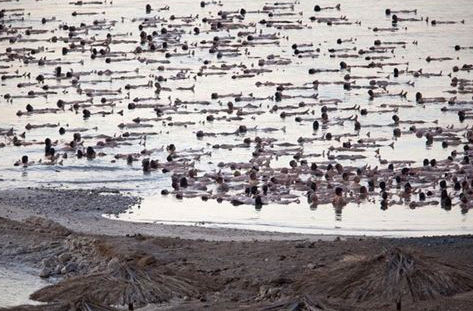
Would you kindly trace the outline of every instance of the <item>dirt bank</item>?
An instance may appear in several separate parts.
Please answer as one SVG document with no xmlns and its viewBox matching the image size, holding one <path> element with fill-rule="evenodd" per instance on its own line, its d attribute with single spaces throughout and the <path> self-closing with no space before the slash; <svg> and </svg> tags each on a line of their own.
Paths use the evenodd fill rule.
<svg viewBox="0 0 473 311">
<path fill-rule="evenodd" d="M 36 268 L 41 275 L 61 278 L 87 274 L 104 270 L 114 258 L 140 258 L 144 256 L 153 256 L 159 263 L 161 267 L 189 275 L 210 287 L 199 296 L 177 299 L 158 305 L 148 306 L 146 310 L 199 310 L 262 309 L 280 302 L 295 301 L 302 295 L 311 295 L 298 286 L 302 282 L 317 282 L 313 275 L 341 262 L 372 256 L 394 246 L 409 247 L 455 266 L 468 267 L 473 257 L 473 237 L 452 237 L 392 240 L 386 239 L 348 239 L 344 241 L 275 241 L 229 242 L 150 237 L 139 235 L 126 237 L 77 234 L 46 220 L 32 219 L 22 223 L 2 218 L 0 222 L 0 232 L 4 242 L 0 248 L 0 262 L 15 261 Z M 467 293 L 450 298 L 439 299 L 428 302 L 420 302 L 407 305 L 405 310 L 448 310 L 470 310 L 473 296 Z M 324 301 L 324 305 L 337 307 L 332 310 L 353 310 L 353 304 L 341 302 Z M 375 306 L 370 310 L 378 310 Z"/>
</svg>

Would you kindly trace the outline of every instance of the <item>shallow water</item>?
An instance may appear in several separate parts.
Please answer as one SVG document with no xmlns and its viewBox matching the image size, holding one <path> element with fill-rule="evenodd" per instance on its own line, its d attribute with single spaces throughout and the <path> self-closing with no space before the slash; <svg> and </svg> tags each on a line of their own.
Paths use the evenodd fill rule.
<svg viewBox="0 0 473 311">
<path fill-rule="evenodd" d="M 91 160 L 78 159 L 70 153 L 61 165 L 36 165 L 26 168 L 14 167 L 13 163 L 25 155 L 36 162 L 43 158 L 43 145 L 1 148 L 0 188 L 35 186 L 74 188 L 92 188 L 105 187 L 123 190 L 146 198 L 139 209 L 135 207 L 132 214 L 125 213 L 120 219 L 191 224 L 205 222 L 205 225 L 295 232 L 404 235 L 473 233 L 473 219 L 456 205 L 448 212 L 435 205 L 411 210 L 406 205 L 393 206 L 384 211 L 379 208 L 379 202 L 347 205 L 339 216 L 331 206 L 320 206 L 313 211 L 302 197 L 301 203 L 284 206 L 264 206 L 260 212 L 251 207 L 200 201 L 196 199 L 176 200 L 159 196 L 161 189 L 171 187 L 170 175 L 161 173 L 143 174 L 140 162 L 128 166 L 125 160 L 114 160 L 113 154 L 139 152 L 145 147 L 136 140 L 131 145 L 100 149 L 108 155 Z M 257 58 L 273 54 L 293 59 L 290 66 L 270 66 L 273 72 L 247 79 L 234 80 L 228 75 L 221 77 L 200 77 L 195 80 L 168 80 L 163 86 L 172 88 L 174 92 L 162 92 L 158 103 L 169 103 L 168 96 L 174 99 L 211 101 L 207 109 L 221 108 L 228 100 L 212 101 L 209 96 L 213 91 L 220 94 L 237 93 L 264 97 L 274 94 L 275 87 L 255 87 L 256 81 L 291 82 L 298 86 L 316 79 L 320 81 L 342 81 L 345 73 L 322 73 L 312 76 L 307 75 L 308 68 L 336 69 L 341 59 L 353 65 L 368 63 L 362 58 L 349 59 L 329 58 L 328 48 L 353 47 L 368 49 L 375 39 L 387 41 L 407 41 L 406 48 L 398 48 L 390 61 L 409 63 L 398 68 L 435 73 L 450 72 L 453 66 L 471 62 L 472 50 L 453 51 L 453 45 L 473 46 L 472 1 L 458 0 L 453 5 L 444 1 L 414 0 L 401 4 L 397 1 L 339 1 L 343 10 L 322 12 L 322 16 L 346 16 L 351 21 L 361 21 L 361 25 L 329 26 L 308 21 L 313 14 L 314 1 L 300 1 L 294 12 L 304 12 L 299 18 L 312 28 L 282 31 L 258 26 L 265 34 L 278 33 L 289 38 L 282 39 L 279 46 L 269 45 L 251 49 L 251 56 L 223 57 L 224 62 L 257 66 Z M 335 135 L 352 131 L 352 124 L 333 126 L 313 133 L 311 122 L 294 122 L 294 117 L 280 119 L 279 112 L 244 118 L 242 122 L 216 121 L 202 125 L 206 115 L 190 106 L 185 110 L 193 114 L 172 115 L 173 121 L 194 121 L 198 124 L 185 127 L 171 127 L 156 121 L 151 129 L 118 129 L 117 124 L 130 122 L 137 117 L 156 117 L 149 109 L 128 110 L 127 105 L 133 98 L 154 96 L 153 89 L 130 90 L 129 99 L 122 93 L 113 110 L 124 110 L 124 116 L 115 114 L 104 117 L 95 115 L 84 121 L 80 112 L 68 111 L 52 114 L 16 117 L 16 113 L 30 103 L 36 108 L 56 107 L 57 100 L 80 100 L 88 97 L 76 93 L 73 88 L 45 97 L 14 99 L 11 104 L 0 98 L 0 128 L 14 128 L 17 133 L 23 133 L 26 124 L 57 123 L 66 128 L 89 128 L 83 134 L 87 145 L 94 145 L 101 139 L 93 136 L 100 134 L 114 136 L 126 132 L 158 132 L 146 138 L 146 149 L 159 148 L 174 142 L 179 150 L 194 148 L 212 152 L 211 156 L 204 156 L 194 165 L 203 172 L 218 171 L 217 163 L 230 160 L 248 162 L 253 148 L 237 148 L 233 150 L 213 149 L 212 144 L 239 144 L 245 136 L 221 136 L 196 139 L 195 132 L 200 129 L 210 132 L 233 132 L 241 123 L 249 127 L 287 129 L 269 133 L 249 132 L 246 137 L 271 137 L 283 142 L 296 143 L 299 137 L 321 137 L 328 131 Z M 118 21 L 113 30 L 92 30 L 89 34 L 101 39 L 108 33 L 119 34 L 134 33 L 118 39 L 137 39 L 138 23 L 131 23 L 132 18 L 158 15 L 168 17 L 172 14 L 208 16 L 208 11 L 237 10 L 243 7 L 248 11 L 261 9 L 264 1 L 223 1 L 223 6 L 201 9 L 197 0 L 172 0 L 170 11 L 146 14 L 144 8 L 147 2 L 117 0 L 101 5 L 72 6 L 65 1 L 44 0 L 39 1 L 2 2 L 2 8 L 25 8 L 28 14 L 23 22 L 5 23 L 17 26 L 32 26 L 36 29 L 48 29 L 61 23 L 77 24 L 105 18 Z M 365 89 L 346 91 L 339 85 L 320 85 L 318 91 L 319 99 L 340 98 L 339 109 L 359 105 L 370 110 L 379 110 L 381 104 L 413 104 L 415 92 L 420 90 L 425 97 L 451 96 L 443 92 L 449 88 L 450 78 L 444 75 L 436 78 L 418 78 L 403 76 L 396 79 L 402 85 L 389 87 L 390 92 L 408 91 L 407 99 L 385 97 L 369 101 Z M 380 143 L 379 154 L 385 160 L 414 160 L 418 166 L 424 158 L 445 159 L 455 147 L 442 148 L 439 141 L 430 147 L 413 135 L 404 135 L 394 140 L 394 148 L 388 147 L 389 141 Z M 108 65 L 101 59 L 91 60 L 88 50 L 69 53 L 65 59 L 74 62 L 83 60 L 84 64 L 63 65 L 63 70 L 85 71 L 92 70 L 138 70 L 143 75 L 157 74 L 170 78 L 174 72 L 156 70 L 159 64 L 144 65 L 135 60 Z M 472 123 L 459 124 L 456 113 L 443 113 L 439 109 L 446 104 L 437 103 L 425 108 L 419 105 L 411 109 L 400 109 L 397 113 L 401 119 L 420 120 L 428 122 L 418 127 L 446 126 L 452 124 L 459 128 Z M 383 32 L 373 33 L 371 27 L 391 27 L 391 19 L 384 14 L 385 8 L 400 9 L 418 9 L 417 15 L 405 15 L 410 17 L 460 21 L 464 18 L 465 24 L 431 26 L 423 22 L 400 23 L 401 30 L 393 33 Z M 0 86 L 0 94 L 21 95 L 30 90 L 40 91 L 40 87 L 16 88 L 18 82 L 33 82 L 38 74 L 48 72 L 52 74 L 55 66 L 42 67 L 14 62 L 1 62 L 12 66 L 4 70 L 10 74 L 30 72 L 32 78 L 4 80 Z M 392 138 L 391 113 L 374 113 L 361 117 L 362 123 L 384 125 L 379 128 L 362 128 L 358 137 L 365 137 L 369 131 L 372 138 Z M 135 84 L 147 83 L 151 78 L 97 82 L 92 80 L 108 80 L 109 77 L 92 75 L 81 78 L 81 88 L 119 89 L 128 83 Z M 169 67 L 192 68 L 195 72 L 205 58 L 220 66 L 222 62 L 206 50 L 197 49 L 195 57 L 172 57 Z M 42 142 L 46 136 L 58 141 L 58 149 L 70 141 L 72 133 L 60 136 L 57 127 L 25 131 L 27 140 Z M 312 43 L 323 51 L 317 59 L 299 59 L 292 57 L 292 43 Z M 62 43 L 17 43 L 12 46 L 36 47 L 46 45 L 48 60 L 61 57 Z M 380 165 L 373 149 L 363 152 L 367 159 L 337 161 L 346 166 Z M 341 142 L 320 140 L 303 146 L 306 153 L 321 153 L 330 146 L 340 146 Z M 194 42 L 219 36 L 236 35 L 237 30 L 224 33 L 183 34 L 181 41 Z M 351 76 L 370 75 L 389 76 L 393 67 L 371 70 L 352 68 Z M 455 56 L 451 61 L 429 63 L 424 60 L 429 55 L 433 57 Z M 137 44 L 116 44 L 111 51 L 133 51 Z M 286 167 L 291 157 L 283 156 L 272 162 L 272 167 Z M 106 12 L 95 16 L 71 16 L 71 11 L 86 12 Z M 274 100 L 253 102 L 266 110 L 274 105 Z M 41 25 L 40 18 L 56 16 L 57 22 Z M 151 157 L 165 162 L 166 151 L 157 151 Z M 165 61 L 164 55 L 144 53 L 143 57 Z M 177 86 L 188 87 L 195 84 L 195 92 L 174 90 Z M 298 104 L 302 99 L 285 99 L 280 105 Z M 338 110 L 336 117 L 348 117 L 355 112 Z M 248 14 L 246 21 L 258 22 L 262 16 Z M 455 74 L 458 78 L 470 78 L 470 72 L 461 71 Z M 290 91 L 286 94 L 312 95 L 312 91 Z M 0 51 L 4 51 L 11 44 L 0 40 Z M 337 38 L 357 40 L 337 45 Z M 313 157 L 308 161 L 325 162 L 325 157 Z M 36 38 L 50 38 L 52 33 L 30 36 Z M 471 100 L 471 95 L 458 95 L 458 100 Z M 56 36 L 68 35 L 66 31 L 55 29 Z M 65 83 L 52 79 L 48 85 L 61 85 Z M 320 1 L 320 6 L 333 5 L 331 1 Z M 92 112 L 112 109 L 91 107 Z M 369 80 L 359 80 L 356 84 L 367 85 Z M 315 117 L 320 117 L 320 109 L 315 107 Z M 415 82 L 415 87 L 406 85 L 407 80 Z M 245 106 L 245 101 L 234 105 Z"/>
<path fill-rule="evenodd" d="M 392 206 L 387 210 L 381 210 L 377 204 L 357 204 L 351 203 L 340 209 L 334 208 L 331 204 L 320 205 L 315 208 L 308 207 L 307 204 L 275 205 L 265 206 L 259 210 L 247 205 L 235 206 L 225 202 L 219 203 L 212 201 L 202 204 L 199 199 L 189 199 L 182 201 L 172 198 L 150 197 L 129 211 L 118 216 L 119 219 L 129 221 L 150 222 L 168 224 L 198 226 L 212 228 L 236 228 L 241 229 L 290 233 L 296 233 L 334 235 L 357 235 L 395 237 L 418 237 L 428 235 L 457 235 L 471 232 L 472 228 L 471 219 L 468 214 L 463 214 L 456 210 L 447 211 L 439 207 L 424 207 L 413 210 L 408 207 L 401 205 Z M 114 220 L 117 216 L 107 216 Z"/>
<path fill-rule="evenodd" d="M 16 267 L 6 267 L 0 266 L 0 307 L 4 307 L 15 306 L 21 304 L 35 304 L 34 301 L 29 300 L 29 295 L 35 291 L 49 284 L 49 283 L 41 279 L 36 275 L 34 275 Z"/>
</svg>

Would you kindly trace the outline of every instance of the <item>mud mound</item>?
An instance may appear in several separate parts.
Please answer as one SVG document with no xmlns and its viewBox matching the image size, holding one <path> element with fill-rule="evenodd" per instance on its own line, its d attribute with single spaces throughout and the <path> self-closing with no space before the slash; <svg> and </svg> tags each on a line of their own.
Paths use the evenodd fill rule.
<svg viewBox="0 0 473 311">
<path fill-rule="evenodd" d="M 47 219 L 39 217 L 30 217 L 25 220 L 25 223 L 34 227 L 35 227 L 35 230 L 46 233 L 53 233 L 57 235 L 66 236 L 71 234 L 72 232 L 68 229 L 54 221 Z"/>
<path fill-rule="evenodd" d="M 0 227 L 3 229 L 10 230 L 31 231 L 50 234 L 53 234 L 57 236 L 69 236 L 72 232 L 68 229 L 54 221 L 45 218 L 34 216 L 26 218 L 24 222 L 20 222 L 6 218 L 0 217 Z"/>
<path fill-rule="evenodd" d="M 286 311 L 290 310 L 305 311 L 338 311 L 330 306 L 326 303 L 321 301 L 317 301 L 310 297 L 303 295 L 305 296 L 297 297 L 297 298 L 275 303 L 270 305 L 265 306 L 261 306 L 256 310 L 267 311 Z M 247 309 L 250 310 L 250 308 Z"/>
<path fill-rule="evenodd" d="M 384 305 L 394 303 L 400 309 L 403 302 L 416 302 L 448 296 L 473 290 L 473 276 L 471 267 L 458 267 L 409 250 L 395 248 L 378 255 L 346 263 L 341 263 L 330 269 L 320 272 L 311 279 L 301 283 L 299 288 L 308 293 L 324 294 L 328 297 L 339 298 L 358 303 L 364 302 Z"/>
<path fill-rule="evenodd" d="M 51 286 L 46 287 L 32 294 L 32 299 L 44 302 L 63 302 L 90 296 L 95 301 L 108 305 L 142 305 L 167 301 L 173 298 L 190 297 L 196 297 L 205 289 L 205 285 L 200 285 L 196 278 L 178 274 L 158 264 L 154 257 L 149 256 L 126 261 L 121 261 L 117 258 L 110 261 L 105 271 L 67 279 Z"/>
</svg>

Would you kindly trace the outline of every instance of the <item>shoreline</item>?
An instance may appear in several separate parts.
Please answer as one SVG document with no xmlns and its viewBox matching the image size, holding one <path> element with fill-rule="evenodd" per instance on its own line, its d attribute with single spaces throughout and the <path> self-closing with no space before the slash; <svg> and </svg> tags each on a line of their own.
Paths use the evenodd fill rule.
<svg viewBox="0 0 473 311">
<path fill-rule="evenodd" d="M 140 203 L 143 198 L 121 193 L 115 190 L 107 189 L 90 190 L 86 189 L 75 190 L 65 189 L 35 188 L 17 188 L 8 190 L 0 190 L 0 216 L 17 221 L 23 221 L 30 217 L 43 217 L 58 223 L 76 232 L 87 234 L 115 236 L 121 236 L 139 234 L 156 237 L 165 237 L 195 240 L 201 239 L 211 241 L 265 241 L 269 240 L 280 241 L 295 241 L 299 240 L 316 241 L 320 240 L 329 241 L 352 238 L 357 239 L 375 238 L 394 239 L 425 238 L 449 236 L 469 236 L 471 233 L 457 235 L 443 234 L 413 236 L 345 234 L 343 232 L 327 234 L 269 231 L 236 228 L 210 227 L 194 225 L 172 224 L 157 222 L 151 222 L 113 219 L 113 215 L 117 215 L 126 211 L 133 206 Z"/>
<path fill-rule="evenodd" d="M 56 283 L 106 270 L 116 260 L 138 260 L 152 257 L 164 269 L 184 274 L 195 280 L 205 279 L 210 286 L 197 296 L 189 297 L 174 297 L 161 303 L 136 308 L 143 311 L 186 310 L 263 310 L 274 304 L 287 303 L 309 295 L 329 306 L 329 310 L 380 310 L 379 306 L 367 304 L 354 308 L 350 301 L 333 301 L 325 298 L 298 285 L 313 281 L 321 273 L 331 267 L 369 258 L 393 249 L 411 250 L 460 268 L 472 269 L 473 239 L 472 235 L 412 238 L 350 237 L 271 233 L 233 229 L 212 229 L 198 227 L 135 223 L 108 219 L 99 215 L 103 213 L 116 213 L 126 209 L 137 202 L 137 198 L 117 194 L 105 196 L 103 190 L 89 191 L 75 190 L 17 189 L 8 191 L 0 191 L 0 234 L 4 242 L 0 246 L 0 268 L 34 271 L 38 276 Z M 455 306 L 456 310 L 467 311 L 473 301 L 473 290 L 451 297 L 443 297 L 433 300 L 410 303 L 405 310 L 431 310 L 424 308 Z M 28 306 L 2 309 L 0 298 L 0 311 L 31 310 Z M 37 289 L 18 288 L 22 291 L 32 291 Z M 10 266 L 11 261 L 18 264 L 14 267 Z M 201 285 L 195 284 L 196 291 Z"/>
<path fill-rule="evenodd" d="M 347 238 L 352 236 L 303 234 L 299 233 L 285 233 L 270 231 L 262 231 L 226 228 L 210 228 L 195 226 L 124 221 L 103 217 L 103 214 L 117 214 L 125 211 L 133 205 L 138 203 L 141 198 L 119 194 L 115 191 L 110 191 L 105 189 L 97 190 L 55 190 L 44 188 L 18 188 L 12 190 L 0 191 L 0 216 L 17 221 L 23 221 L 29 217 L 36 216 L 47 218 L 64 226 L 74 231 L 86 234 L 92 234 L 114 236 L 121 236 L 139 234 L 156 237 L 166 237 L 196 240 L 201 239 L 211 241 L 251 241 L 256 240 L 261 241 L 272 240 L 279 241 L 292 240 L 290 241 L 301 240 L 315 241 L 320 240 L 331 241 L 337 238 Z M 61 207 L 61 205 L 66 197 L 66 207 Z M 354 238 L 364 238 L 362 235 Z M 106 206 L 97 207 L 101 204 Z"/>
<path fill-rule="evenodd" d="M 118 191 L 104 188 L 96 190 L 82 189 L 78 190 L 41 188 L 16 188 L 7 190 L 0 190 L 0 216 L 17 221 L 22 221 L 33 216 L 44 217 L 60 224 L 76 232 L 101 235 L 116 236 L 139 234 L 156 237 L 165 237 L 195 240 L 201 239 L 211 241 L 265 241 L 269 240 L 280 241 L 295 241 L 300 240 L 315 241 L 319 240 L 328 241 L 351 238 L 359 239 L 374 238 L 397 239 L 468 236 L 472 233 L 458 234 L 442 234 L 411 236 L 405 236 L 372 234 L 348 234 L 341 232 L 330 234 L 271 231 L 235 228 L 213 227 L 200 226 L 196 225 L 171 224 L 163 222 L 151 222 L 113 219 L 113 216 L 128 210 L 133 206 L 140 203 L 142 198 L 122 193 Z"/>
</svg>

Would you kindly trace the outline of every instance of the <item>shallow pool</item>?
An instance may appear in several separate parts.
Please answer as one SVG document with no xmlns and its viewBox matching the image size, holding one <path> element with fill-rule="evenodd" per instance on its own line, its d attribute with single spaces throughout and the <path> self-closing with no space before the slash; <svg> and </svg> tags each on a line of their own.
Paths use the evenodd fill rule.
<svg viewBox="0 0 473 311">
<path fill-rule="evenodd" d="M 50 284 L 38 277 L 38 275 L 17 266 L 8 266 L 8 267 L 0 265 L 0 307 L 5 307 L 14 306 L 22 304 L 38 304 L 36 302 L 29 300 L 29 295 L 35 291 Z"/>
</svg>

